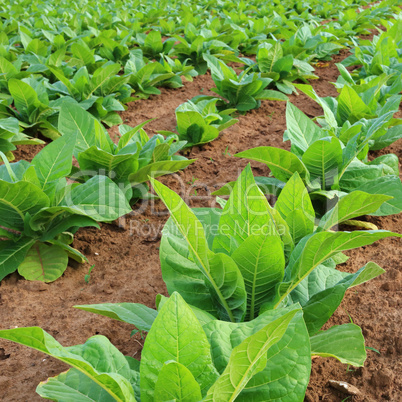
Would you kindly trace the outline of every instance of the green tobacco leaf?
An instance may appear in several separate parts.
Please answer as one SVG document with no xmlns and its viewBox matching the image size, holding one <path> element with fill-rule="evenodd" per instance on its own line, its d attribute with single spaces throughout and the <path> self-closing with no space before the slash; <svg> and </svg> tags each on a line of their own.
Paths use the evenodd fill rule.
<svg viewBox="0 0 402 402">
<path fill-rule="evenodd" d="M 138 169 L 138 156 L 131 154 L 114 155 L 109 152 L 100 149 L 96 146 L 92 146 L 85 151 L 78 154 L 77 158 L 82 171 L 96 172 L 97 174 L 101 174 L 108 175 L 109 173 L 114 171 L 116 174 L 116 178 L 118 179 L 121 177 L 117 173 L 119 165 L 131 159 L 131 168 L 129 173 Z M 100 173 L 103 169 L 104 173 Z"/>
<path fill-rule="evenodd" d="M 16 242 L 12 241 L 0 241 L 0 281 L 9 274 L 17 270 L 18 266 L 24 261 L 24 259 L 30 248 L 34 244 L 35 240 L 27 237 L 24 237 Z"/>
<path fill-rule="evenodd" d="M 107 152 L 112 152 L 114 146 L 109 136 L 99 121 L 98 121 L 89 113 L 76 104 L 66 102 L 62 104 L 59 115 L 58 128 L 63 135 L 68 134 L 76 135 L 76 141 L 74 151 L 74 156 L 77 157 L 79 153 L 84 151 L 93 146 L 97 146 Z"/>
<path fill-rule="evenodd" d="M 303 237 L 314 232 L 315 216 L 315 212 L 306 188 L 297 172 L 290 179 L 281 192 L 275 204 L 275 208 L 281 215 L 288 225 L 292 237 L 295 244 Z"/>
<path fill-rule="evenodd" d="M 105 176 L 95 176 L 84 183 L 73 188 L 63 201 L 63 204 L 82 214 L 87 215 L 95 220 L 99 222 L 106 221 L 112 221 L 132 211 L 124 194 L 112 180 Z"/>
<path fill-rule="evenodd" d="M 354 191 L 340 198 L 335 207 L 323 216 L 319 225 L 319 228 L 323 230 L 328 230 L 335 225 L 352 218 L 376 212 L 381 206 L 385 202 L 391 199 L 391 197 L 386 195 L 369 194 L 361 191 Z"/>
<path fill-rule="evenodd" d="M 329 286 L 318 292 L 320 283 L 310 283 L 315 279 L 309 280 L 309 300 L 303 305 L 304 319 L 310 335 L 315 335 L 333 314 L 340 304 L 348 288 L 358 285 L 372 279 L 386 271 L 373 262 L 370 262 L 354 274 L 346 274 L 335 271 L 340 276 L 345 276 L 339 282 L 332 286 Z M 337 277 L 331 271 L 330 276 Z M 325 278 L 327 282 L 329 278 Z M 327 273 L 324 270 L 324 275 Z"/>
<path fill-rule="evenodd" d="M 245 288 L 247 293 L 247 320 L 252 320 L 258 315 L 260 306 L 266 299 L 270 297 L 270 292 L 277 283 L 283 279 L 285 263 L 283 245 L 279 236 L 251 235 L 236 249 L 232 255 L 233 259 L 237 265 L 244 279 Z"/>
<path fill-rule="evenodd" d="M 222 253 L 211 253 L 209 257 L 210 275 L 213 281 L 213 285 L 209 282 L 207 282 L 211 291 L 215 298 L 217 298 L 218 303 L 216 304 L 220 319 L 240 322 L 244 317 L 246 311 L 247 297 L 244 281 L 240 271 L 238 267 L 231 257 Z M 224 303 L 220 300 L 221 295 L 224 299 Z"/>
<path fill-rule="evenodd" d="M 187 302 L 212 314 L 217 317 L 217 313 L 216 306 L 205 280 L 205 276 L 201 271 L 198 265 L 192 259 L 187 241 L 178 231 L 173 219 L 170 217 L 163 229 L 163 234 L 160 247 L 160 260 L 163 279 L 166 284 L 169 294 L 178 291 Z M 218 226 L 220 214 L 218 209 L 207 209 L 212 214 L 208 215 L 216 221 L 211 223 Z"/>
<path fill-rule="evenodd" d="M 78 305 L 73 307 L 86 311 L 98 314 L 131 324 L 140 330 L 145 331 L 149 331 L 157 315 L 157 311 L 139 303 L 103 303 L 105 304 Z"/>
<path fill-rule="evenodd" d="M 309 336 L 306 326 L 303 319 L 303 314 L 300 310 L 293 318 L 288 327 L 284 335 L 278 343 L 274 345 L 268 350 L 266 367 L 259 373 L 252 377 L 236 400 L 245 402 L 250 400 L 291 402 L 297 400 L 302 400 L 305 394 L 309 379 L 311 367 L 311 356 Z M 234 330 L 230 337 L 233 345 L 235 346 L 249 336 L 255 333 L 263 326 L 262 322 L 252 326 L 253 322 L 249 322 L 247 326 Z M 265 320 L 271 317 L 271 321 L 282 314 L 281 309 L 277 309 L 264 313 L 261 317 L 266 317 Z M 292 305 L 290 309 L 298 309 L 297 305 Z"/>
<path fill-rule="evenodd" d="M 285 271 L 285 280 L 289 282 L 282 283 L 278 290 L 279 294 L 274 303 L 277 307 L 285 297 L 305 278 L 310 274 L 313 269 L 339 252 L 371 244 L 380 239 L 393 236 L 402 237 L 402 235 L 392 232 L 378 230 L 380 231 L 329 232 L 319 232 L 303 239 L 296 247 L 293 251 L 288 265 Z"/>
<path fill-rule="evenodd" d="M 294 84 L 295 87 L 300 90 L 308 96 L 315 101 L 320 104 L 324 111 L 325 120 L 333 130 L 336 130 L 338 126 L 334 113 L 323 99 L 319 97 L 311 85 L 301 84 Z"/>
<path fill-rule="evenodd" d="M 213 294 L 218 304 L 219 310 L 232 321 L 239 320 L 245 310 L 246 296 L 242 282 L 241 274 L 232 260 L 227 256 L 215 254 L 209 250 L 207 239 L 204 230 L 203 225 L 181 198 L 175 192 L 153 179 L 150 179 L 155 190 L 158 195 L 166 205 L 176 226 L 178 232 L 184 238 L 190 254 L 185 253 L 192 262 L 193 260 L 204 276 L 207 286 Z"/>
<path fill-rule="evenodd" d="M 311 176 L 310 179 L 313 183 L 315 181 L 320 184 L 321 188 L 325 189 L 329 188 L 338 181 L 338 176 L 341 170 L 343 161 L 342 156 L 342 149 L 340 141 L 336 137 L 332 137 L 315 141 L 304 153 L 302 159 L 303 163 L 309 171 Z"/>
<path fill-rule="evenodd" d="M 297 157 L 297 156 L 288 151 L 273 147 L 262 146 L 262 147 L 253 148 L 236 154 L 235 156 L 253 160 L 264 163 L 271 169 L 273 175 L 278 179 L 286 183 L 290 177 L 297 171 L 304 182 L 308 179 L 308 171 L 304 165 Z"/>
<path fill-rule="evenodd" d="M 203 329 L 192 311 L 176 291 L 161 309 L 147 337 L 142 351 L 140 372 L 141 384 L 141 400 L 145 402 L 155 400 L 155 387 L 157 383 L 159 374 L 164 364 L 172 360 L 183 365 L 189 370 L 200 386 L 203 396 L 218 376 L 212 362 L 209 344 Z"/>
<path fill-rule="evenodd" d="M 18 270 L 19 274 L 28 280 L 37 280 L 45 282 L 51 282 L 59 278 L 63 273 L 67 267 L 68 261 L 68 256 L 64 249 L 54 245 L 49 246 L 43 243 L 38 242 L 27 253 L 23 262 L 19 265 Z"/>
<path fill-rule="evenodd" d="M 37 95 L 35 91 L 31 86 L 24 82 L 20 80 L 12 78 L 8 83 L 8 87 L 11 95 L 14 99 L 15 106 L 18 111 L 24 118 L 27 123 L 33 123 L 29 119 L 30 114 L 36 107 L 39 102 Z"/>
<path fill-rule="evenodd" d="M 341 126 L 346 120 L 353 124 L 360 119 L 363 118 L 366 113 L 370 114 L 370 109 L 363 101 L 359 96 L 355 90 L 347 85 L 345 85 L 342 89 L 338 98 L 337 118 Z"/>
<path fill-rule="evenodd" d="M 59 179 L 65 177 L 70 173 L 72 166 L 72 159 L 75 142 L 75 135 L 64 135 L 46 146 L 32 160 L 31 164 L 34 168 L 42 190 L 51 198 L 55 190 Z"/>
<path fill-rule="evenodd" d="M 230 255 L 252 234 L 270 234 L 275 235 L 276 231 L 270 213 L 270 207 L 266 198 L 256 184 L 254 180 L 250 165 L 248 165 L 243 171 L 236 182 L 230 197 L 223 210 L 219 223 L 219 230 L 214 240 L 213 247 L 215 251 L 223 251 Z"/>
<path fill-rule="evenodd" d="M 267 353 L 268 349 L 280 341 L 284 335 L 292 319 L 299 310 L 294 310 L 289 312 L 267 325 L 251 336 L 247 338 L 238 346 L 234 348 L 230 356 L 229 362 L 223 373 L 209 390 L 207 395 L 204 401 L 220 401 L 225 402 L 234 401 L 247 384 L 252 377 L 263 370 L 267 363 Z"/>
<path fill-rule="evenodd" d="M 47 354 L 60 360 L 79 370 L 111 395 L 116 401 L 125 402 L 135 402 L 134 391 L 128 379 L 131 377 L 131 369 L 126 359 L 110 342 L 106 337 L 100 335 L 89 338 L 85 344 L 69 347 L 64 347 L 59 343 L 48 333 L 38 327 L 29 327 L 7 330 L 0 330 L 0 338 L 9 340 L 32 348 Z"/>
<path fill-rule="evenodd" d="M 159 374 L 155 387 L 155 401 L 197 402 L 201 401 L 202 397 L 200 387 L 189 369 L 188 369 L 182 364 L 173 361 L 164 364 Z"/>
<path fill-rule="evenodd" d="M 153 178 L 168 174 L 173 173 L 179 170 L 183 169 L 195 161 L 193 158 L 189 160 L 174 160 L 168 161 L 168 160 L 152 163 L 140 169 L 136 172 L 129 175 L 128 178 L 129 182 L 133 185 L 136 185 L 145 182 L 149 180 L 149 176 Z"/>
<path fill-rule="evenodd" d="M 321 332 L 310 338 L 311 346 L 311 354 L 314 356 L 333 357 L 345 364 L 350 364 L 357 367 L 362 367 L 366 358 L 366 353 L 364 339 L 360 326 L 350 323 L 337 326 L 334 326 L 327 330 Z"/>
<path fill-rule="evenodd" d="M 55 377 L 50 378 L 46 381 L 40 383 L 36 389 L 36 392 L 43 398 L 49 399 L 60 402 L 68 400 L 76 402 L 87 402 L 91 401 L 95 402 L 99 401 L 106 402 L 114 402 L 115 400 L 112 396 L 99 385 L 77 369 L 71 369 L 66 372 L 62 373 Z"/>
<path fill-rule="evenodd" d="M 292 142 L 292 146 L 296 146 L 300 151 L 305 152 L 312 143 L 327 136 L 327 133 L 323 130 L 295 106 L 288 101 L 286 111 L 286 118 L 287 130 L 284 137 Z"/>
<path fill-rule="evenodd" d="M 362 184 L 355 189 L 372 194 L 382 194 L 387 195 L 393 197 L 393 199 L 390 199 L 382 204 L 375 212 L 371 213 L 371 215 L 379 216 L 383 216 L 395 214 L 402 212 L 402 186 L 401 182 L 399 178 L 395 176 L 385 176 L 372 180 L 368 181 Z"/>
<path fill-rule="evenodd" d="M 24 218 L 26 213 L 33 215 L 41 209 L 49 206 L 49 198 L 36 186 L 30 183 L 20 181 L 15 183 L 11 183 L 0 180 L 0 225 L 18 231 L 22 231 L 24 227 Z"/>
</svg>

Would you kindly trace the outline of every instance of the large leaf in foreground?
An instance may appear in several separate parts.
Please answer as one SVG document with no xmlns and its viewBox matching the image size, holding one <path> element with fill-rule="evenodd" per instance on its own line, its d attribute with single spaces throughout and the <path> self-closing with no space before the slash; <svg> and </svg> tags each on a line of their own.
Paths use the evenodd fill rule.
<svg viewBox="0 0 402 402">
<path fill-rule="evenodd" d="M 360 327 L 354 324 L 350 323 L 337 326 L 334 326 L 327 330 L 321 332 L 310 338 L 311 346 L 311 354 L 314 355 L 326 357 L 333 357 L 345 364 L 350 364 L 357 367 L 362 367 L 366 358 L 366 353 L 363 334 Z"/>
<path fill-rule="evenodd" d="M 60 360 L 79 370 L 92 380 L 98 384 L 113 397 L 117 401 L 134 402 L 135 400 L 133 388 L 127 379 L 131 377 L 131 369 L 126 359 L 110 342 L 106 337 L 98 335 L 88 339 L 84 345 L 79 345 L 65 348 L 50 335 L 39 327 L 29 327 L 7 330 L 0 330 L 0 338 L 10 340 L 32 348 L 47 354 Z"/>
<path fill-rule="evenodd" d="M 64 401 L 85 402 L 93 401 L 114 402 L 115 400 L 106 390 L 77 369 L 71 369 L 66 372 L 62 373 L 55 377 L 50 378 L 46 381 L 39 384 L 36 389 L 36 392 L 43 398 L 49 399 L 60 402 Z"/>
<path fill-rule="evenodd" d="M 180 197 L 175 192 L 153 179 L 150 179 L 155 190 L 167 207 L 176 226 L 176 230 L 184 239 L 187 245 L 189 252 L 188 258 L 196 264 L 205 277 L 206 284 L 214 296 L 220 310 L 224 315 L 232 321 L 239 321 L 243 316 L 245 309 L 246 297 L 243 280 L 237 267 L 229 256 L 218 253 L 216 254 L 209 250 L 208 244 L 202 223 Z"/>
<path fill-rule="evenodd" d="M 205 401 L 224 402 L 234 401 L 247 384 L 252 377 L 264 369 L 267 363 L 267 350 L 281 340 L 285 333 L 288 327 L 290 322 L 298 310 L 293 310 L 267 325 L 263 328 L 253 335 L 247 338 L 238 346 L 234 348 L 230 357 L 229 362 L 225 370 L 208 392 Z"/>
<path fill-rule="evenodd" d="M 209 344 L 205 334 L 195 315 L 179 294 L 175 292 L 161 309 L 146 339 L 142 353 L 140 374 L 141 378 L 141 398 L 142 402 L 154 401 L 154 393 L 159 374 L 164 364 L 172 360 L 185 366 L 192 374 L 198 383 L 204 395 L 218 375 L 212 363 Z"/>
<path fill-rule="evenodd" d="M 131 211 L 130 206 L 124 194 L 116 184 L 112 180 L 105 176 L 95 176 L 79 186 L 73 188 L 63 201 L 63 204 L 77 210 L 82 214 L 85 214 L 99 222 L 106 221 L 112 221 Z"/>
<path fill-rule="evenodd" d="M 36 186 L 28 182 L 18 181 L 20 182 L 12 183 L 0 180 L 0 225 L 14 230 L 21 231 L 24 227 L 24 217 L 26 213 L 33 215 L 41 209 L 49 206 L 49 198 Z"/>
<path fill-rule="evenodd" d="M 158 377 L 155 388 L 155 401 L 197 402 L 202 400 L 200 387 L 189 370 L 182 364 L 173 361 L 164 365 L 161 370 Z"/>
</svg>

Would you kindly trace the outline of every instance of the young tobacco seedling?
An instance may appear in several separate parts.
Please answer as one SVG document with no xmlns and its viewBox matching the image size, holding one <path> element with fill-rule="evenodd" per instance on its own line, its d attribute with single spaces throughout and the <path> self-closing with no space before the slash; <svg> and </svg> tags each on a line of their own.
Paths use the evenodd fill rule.
<svg viewBox="0 0 402 402">
<path fill-rule="evenodd" d="M 239 121 L 229 115 L 237 110 L 235 109 L 226 109 L 220 112 L 217 107 L 217 102 L 221 102 L 221 99 L 208 96 L 197 96 L 191 100 L 180 105 L 176 110 L 177 131 L 179 134 L 179 139 L 187 142 L 185 146 L 186 148 L 211 142 L 219 136 L 219 133 Z M 159 131 L 160 134 L 168 135 L 173 133 L 166 131 Z"/>
<path fill-rule="evenodd" d="M 222 61 L 206 53 L 203 58 L 206 60 L 216 87 L 211 90 L 226 100 L 225 108 L 234 108 L 241 112 L 245 112 L 260 106 L 262 100 L 278 100 L 285 101 L 289 99 L 280 92 L 266 89 L 268 85 L 272 82 L 272 78 L 265 78 L 259 73 L 249 72 L 250 68 L 244 71 L 238 76 L 234 70 Z"/>
<path fill-rule="evenodd" d="M 144 325 L 149 332 L 145 341 L 140 361 L 128 356 L 124 356 L 106 337 L 99 335 L 91 337 L 82 345 L 63 347 L 49 334 L 40 328 L 35 327 L 0 330 L 0 338 L 10 340 L 43 352 L 71 366 L 70 370 L 39 384 L 36 390 L 39 395 L 46 399 L 63 400 L 115 401 L 123 402 L 182 401 L 194 402 L 205 401 L 226 401 L 243 400 L 241 394 L 250 381 L 257 377 L 267 365 L 271 367 L 268 356 L 283 339 L 294 318 L 301 318 L 301 308 L 282 309 L 274 316 L 266 315 L 259 320 L 259 326 L 252 332 L 244 328 L 246 333 L 237 337 L 236 344 L 226 349 L 227 360 L 222 368 L 222 361 L 211 353 L 213 349 L 206 328 L 208 316 L 188 305 L 178 293 L 174 293 L 170 298 L 159 304 L 159 313 L 142 305 L 136 305 L 136 313 L 143 313 Z"/>
<path fill-rule="evenodd" d="M 110 179 L 104 176 L 95 176 L 83 184 L 74 183 L 68 184 L 66 178 L 72 169 L 72 158 L 77 136 L 66 134 L 51 143 L 35 156 L 31 163 L 25 161 L 9 164 L 7 160 L 3 160 L 4 164 L 0 168 L 0 280 L 18 269 L 19 274 L 29 280 L 53 281 L 62 275 L 66 268 L 69 256 L 79 262 L 88 261 L 79 251 L 70 246 L 73 240 L 73 235 L 79 227 L 90 226 L 99 227 L 97 222 L 113 221 L 131 210 L 124 195 Z"/>
</svg>

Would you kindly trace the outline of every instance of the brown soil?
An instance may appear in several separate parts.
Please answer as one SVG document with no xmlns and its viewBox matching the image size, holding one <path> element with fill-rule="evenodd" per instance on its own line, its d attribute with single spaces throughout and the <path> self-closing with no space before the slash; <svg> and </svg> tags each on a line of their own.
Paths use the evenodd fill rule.
<svg viewBox="0 0 402 402">
<path fill-rule="evenodd" d="M 138 204 L 130 215 L 113 224 L 103 224 L 100 231 L 92 228 L 80 230 L 76 236 L 73 245 L 88 257 L 90 264 L 71 264 L 61 278 L 50 284 L 26 281 L 13 273 L 0 283 L 1 328 L 9 328 L 27 326 L 41 326 L 64 345 L 82 343 L 93 334 L 104 334 L 125 354 L 139 358 L 143 342 L 139 334 L 130 338 L 131 326 L 117 321 L 74 309 L 73 305 L 112 302 L 138 302 L 154 308 L 155 296 L 159 293 L 168 294 L 161 277 L 158 251 L 161 230 L 168 216 L 160 201 L 148 205 Z M 307 401 L 341 401 L 349 396 L 329 387 L 328 380 L 344 380 L 358 388 L 364 396 L 348 398 L 352 401 L 397 401 L 401 392 L 401 364 L 397 359 L 402 351 L 402 342 L 398 335 L 401 315 L 399 294 L 401 289 L 400 262 L 402 258 L 400 239 L 387 239 L 373 245 L 349 252 L 351 258 L 345 265 L 344 270 L 355 272 L 368 261 L 376 261 L 388 271 L 380 277 L 349 292 L 329 324 L 348 323 L 350 315 L 354 322 L 362 327 L 368 346 L 376 348 L 381 354 L 370 351 L 364 368 L 350 369 L 333 359 L 314 358 L 311 380 L 306 397 Z M 247 162 L 231 156 L 239 151 L 262 145 L 290 148 L 282 139 L 285 123 L 285 103 L 264 101 L 260 108 L 240 117 L 238 122 L 212 143 L 192 149 L 188 156 L 198 160 L 182 172 L 162 178 L 163 182 L 180 193 L 193 206 L 207 206 L 214 202 L 211 192 L 227 182 L 235 179 Z M 67 366 L 36 351 L 5 341 L 0 341 L 0 401 L 35 401 L 41 399 L 33 392 L 38 383 L 65 370 Z M 183 88 L 176 90 L 162 89 L 161 95 L 129 104 L 122 116 L 125 124 L 134 125 L 151 118 L 158 118 L 146 126 L 150 135 L 158 130 L 175 130 L 175 107 L 201 92 L 207 95 L 214 84 L 209 74 L 185 83 Z M 320 96 L 336 96 L 336 91 L 330 83 L 335 81 L 339 73 L 334 65 L 347 55 L 343 50 L 327 67 L 315 69 L 320 79 L 311 82 Z M 320 108 L 305 95 L 290 96 L 290 100 L 311 117 L 322 114 Z M 402 232 L 402 215 L 390 217 L 368 219 L 382 229 Z M 40 147 L 22 147 L 16 156 L 30 160 Z M 266 175 L 269 171 L 265 165 L 252 163 L 255 175 Z M 387 150 L 401 155 L 402 140 Z M 91 264 L 95 264 L 88 284 L 83 280 Z"/>
</svg>

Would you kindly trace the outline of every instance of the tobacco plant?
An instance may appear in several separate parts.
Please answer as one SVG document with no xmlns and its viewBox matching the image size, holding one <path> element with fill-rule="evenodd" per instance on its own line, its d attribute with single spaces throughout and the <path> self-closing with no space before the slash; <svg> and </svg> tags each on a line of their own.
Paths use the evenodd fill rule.
<svg viewBox="0 0 402 402">
<path fill-rule="evenodd" d="M 90 226 L 99 227 L 97 223 L 115 220 L 131 210 L 123 194 L 112 180 L 104 176 L 94 176 L 84 184 L 68 183 L 66 179 L 72 169 L 72 158 L 76 139 L 75 135 L 64 135 L 47 146 L 35 156 L 31 163 L 22 160 L 11 164 L 3 157 L 4 164 L 0 167 L 0 280 L 16 270 L 24 277 L 29 280 L 53 281 L 60 277 L 66 269 L 69 256 L 81 263 L 87 259 L 77 250 L 70 246 L 74 234 L 79 227 Z"/>
<path fill-rule="evenodd" d="M 310 79 L 318 79 L 319 77 L 313 74 L 314 68 L 307 62 L 295 57 L 291 54 L 284 55 L 284 51 L 280 41 L 273 42 L 275 43 L 263 42 L 258 48 L 255 62 L 249 59 L 243 59 L 250 68 L 251 66 L 253 71 L 260 72 L 263 78 L 267 77 L 273 80 L 273 83 L 277 89 L 286 94 L 297 93 L 296 89 L 292 82 L 298 80 L 305 82 Z"/>
<path fill-rule="evenodd" d="M 269 84 L 273 81 L 272 78 L 265 78 L 259 73 L 249 73 L 250 68 L 244 71 L 238 76 L 234 70 L 223 62 L 215 57 L 208 55 L 204 55 L 204 59 L 206 60 L 216 87 L 210 89 L 226 100 L 225 108 L 234 108 L 241 112 L 245 112 L 260 106 L 262 100 L 280 100 L 284 101 L 288 98 L 280 92 L 266 89 Z"/>
<path fill-rule="evenodd" d="M 175 154 L 186 145 L 186 141 L 179 141 L 177 135 L 171 135 L 165 138 L 161 135 L 155 135 L 150 139 L 142 128 L 149 120 L 135 127 L 124 125 L 119 126 L 120 137 L 118 143 L 114 144 L 106 130 L 94 117 L 78 106 L 70 104 L 64 104 L 61 109 L 59 121 L 59 130 L 64 135 L 73 135 L 77 136 L 74 153 L 80 168 L 74 167 L 70 176 L 75 180 L 85 182 L 95 176 L 99 175 L 107 177 L 115 183 L 125 195 L 128 201 L 133 201 L 146 193 L 147 187 L 142 184 L 148 181 L 148 176 L 156 177 L 175 172 L 186 167 L 194 161 Z"/>
<path fill-rule="evenodd" d="M 384 155 L 368 162 L 367 157 L 370 141 L 374 140 L 383 124 L 393 113 L 389 112 L 378 119 L 365 121 L 338 132 L 339 138 L 313 123 L 308 117 L 292 104 L 288 103 L 286 112 L 287 128 L 284 138 L 291 141 L 291 151 L 267 146 L 263 146 L 247 150 L 234 155 L 264 163 L 270 168 L 273 177 L 260 177 L 255 179 L 266 194 L 278 195 L 295 172 L 299 174 L 315 203 L 318 212 L 325 213 L 323 209 L 328 202 L 333 203 L 339 198 L 355 191 L 362 191 L 372 194 L 384 194 L 392 197 L 379 207 L 377 211 L 371 211 L 371 215 L 383 216 L 398 213 L 402 210 L 402 185 L 399 178 L 398 159 L 396 155 L 392 154 Z M 234 184 L 230 183 L 225 187 L 213 194 L 219 195 L 228 194 L 229 190 Z M 333 118 L 333 128 L 338 126 Z"/>
<path fill-rule="evenodd" d="M 207 143 L 217 138 L 222 131 L 236 123 L 238 120 L 231 117 L 230 114 L 236 111 L 236 109 L 226 109 L 219 111 L 216 105 L 221 99 L 207 96 L 199 96 L 180 105 L 176 110 L 177 131 L 179 135 L 180 140 L 186 141 L 185 148 Z M 163 134 L 174 134 L 170 132 L 159 131 Z"/>
<path fill-rule="evenodd" d="M 269 361 L 269 354 L 286 337 L 286 330 L 302 317 L 300 308 L 279 309 L 276 315 L 264 314 L 252 330 L 247 328 L 234 339 L 235 344 L 227 350 L 227 359 L 224 369 L 211 348 L 214 346 L 205 325 L 205 314 L 200 314 L 204 319 L 200 320 L 195 312 L 178 293 L 174 293 L 160 308 L 159 313 L 142 305 L 136 305 L 136 310 L 143 313 L 146 318 L 148 334 L 141 355 L 141 361 L 122 354 L 106 337 L 99 335 L 91 337 L 82 345 L 63 347 L 49 334 L 40 328 L 36 327 L 0 330 L 0 338 L 10 340 L 43 352 L 73 367 L 69 370 L 40 384 L 35 391 L 45 399 L 60 400 L 115 401 L 129 402 L 140 401 L 225 401 L 242 400 L 241 393 L 248 383 L 257 378 L 266 365 L 275 368 L 274 363 Z"/>
<path fill-rule="evenodd" d="M 336 269 L 336 265 L 348 260 L 342 251 L 370 244 L 381 238 L 400 235 L 385 231 L 333 232 L 330 228 L 355 216 L 374 211 L 390 197 L 357 192 L 346 196 L 320 220 L 316 221 L 313 206 L 302 181 L 297 173 L 293 175 L 272 209 L 254 181 L 249 165 L 239 177 L 228 200 L 223 209 L 211 208 L 190 209 L 178 195 L 157 181 L 152 182 L 155 190 L 170 211 L 171 217 L 164 228 L 160 249 L 162 274 L 169 293 L 173 296 L 178 292 L 191 307 L 199 320 L 204 322 L 203 327 L 211 346 L 212 359 L 219 374 L 224 375 L 238 345 L 265 325 L 267 319 L 274 319 L 290 308 L 291 312 L 302 307 L 302 314 L 297 313 L 290 323 L 282 340 L 273 348 L 268 350 L 267 361 L 261 364 L 261 372 L 248 381 L 236 400 L 302 400 L 309 380 L 312 356 L 332 356 L 344 363 L 362 367 L 366 356 L 363 337 L 360 328 L 353 324 L 344 324 L 320 331 L 339 305 L 346 291 L 384 272 L 377 264 L 370 262 L 355 273 L 349 274 Z M 140 305 L 127 303 L 76 306 L 81 309 L 131 323 L 140 330 L 148 331 L 154 317 Z M 159 296 L 158 308 L 166 302 L 166 298 Z M 153 358 L 157 358 L 156 349 Z"/>
</svg>

